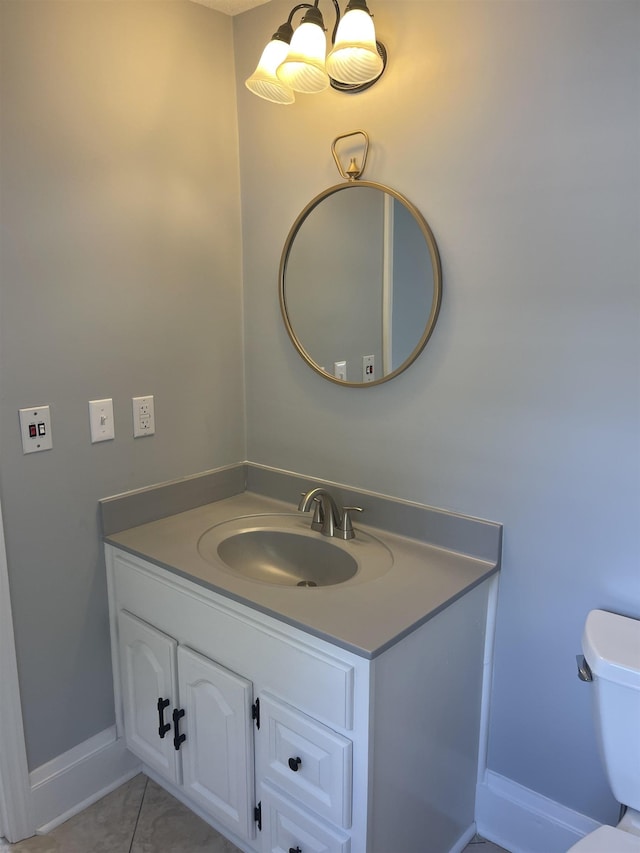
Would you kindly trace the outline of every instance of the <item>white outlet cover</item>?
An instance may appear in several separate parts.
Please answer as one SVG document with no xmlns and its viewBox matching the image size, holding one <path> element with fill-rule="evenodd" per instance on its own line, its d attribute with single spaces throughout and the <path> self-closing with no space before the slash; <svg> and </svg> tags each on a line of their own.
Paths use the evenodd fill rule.
<svg viewBox="0 0 640 853">
<path fill-rule="evenodd" d="M 147 396 L 137 397 L 132 398 L 133 420 L 133 432 L 134 438 L 149 436 L 155 434 L 154 398 L 152 394 Z"/>
<path fill-rule="evenodd" d="M 115 439 L 115 432 L 113 410 L 113 402 L 111 398 L 107 399 L 89 401 L 89 408 L 91 439 L 92 443 L 96 443 Z"/>
<path fill-rule="evenodd" d="M 20 409 L 19 413 L 23 453 L 27 454 L 52 449 L 52 435 L 50 409 L 49 405 Z"/>
</svg>

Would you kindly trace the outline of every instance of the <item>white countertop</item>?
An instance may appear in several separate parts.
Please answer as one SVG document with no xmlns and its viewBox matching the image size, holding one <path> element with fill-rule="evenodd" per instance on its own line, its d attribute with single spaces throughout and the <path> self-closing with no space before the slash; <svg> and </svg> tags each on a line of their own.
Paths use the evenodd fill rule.
<svg viewBox="0 0 640 853">
<path fill-rule="evenodd" d="M 498 570 L 496 564 L 368 526 L 355 523 L 356 541 L 359 529 L 382 541 L 393 553 L 393 564 L 384 574 L 369 580 L 364 569 L 342 584 L 309 588 L 277 586 L 243 578 L 220 564 L 208 562 L 198 552 L 198 540 L 211 527 L 237 517 L 268 513 L 296 513 L 294 505 L 248 492 L 106 536 L 106 542 L 188 578 L 200 585 L 259 610 L 367 658 L 373 658 Z M 300 525 L 310 528 L 311 516 L 300 514 Z M 340 543 L 348 549 L 351 543 Z"/>
</svg>

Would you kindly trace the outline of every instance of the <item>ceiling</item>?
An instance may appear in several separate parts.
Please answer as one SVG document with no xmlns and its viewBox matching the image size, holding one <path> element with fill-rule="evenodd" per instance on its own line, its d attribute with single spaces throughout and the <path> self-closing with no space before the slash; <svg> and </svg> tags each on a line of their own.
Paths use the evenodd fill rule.
<svg viewBox="0 0 640 853">
<path fill-rule="evenodd" d="M 270 1 L 268 0 L 192 0 L 192 2 L 196 2 L 229 15 L 235 15 Z"/>
</svg>

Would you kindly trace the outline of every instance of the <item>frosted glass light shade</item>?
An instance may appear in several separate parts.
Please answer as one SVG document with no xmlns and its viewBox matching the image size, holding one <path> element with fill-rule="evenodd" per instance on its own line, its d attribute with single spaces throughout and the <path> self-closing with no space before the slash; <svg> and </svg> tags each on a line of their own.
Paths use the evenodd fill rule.
<svg viewBox="0 0 640 853">
<path fill-rule="evenodd" d="M 326 61 L 327 72 L 333 79 L 346 84 L 357 84 L 369 82 L 381 74 L 384 64 L 377 50 L 374 23 L 369 13 L 360 9 L 354 9 L 347 12 L 339 24 L 334 47 Z"/>
<path fill-rule="evenodd" d="M 256 95 L 274 103 L 287 104 L 294 103 L 295 97 L 293 91 L 282 82 L 276 74 L 276 70 L 286 57 L 289 50 L 289 44 L 283 41 L 273 39 L 265 47 L 255 71 L 245 82 L 246 87 Z"/>
<path fill-rule="evenodd" d="M 329 85 L 329 77 L 325 68 L 326 46 L 326 40 L 324 32 L 321 27 L 314 23 L 304 21 L 294 32 L 286 59 L 277 70 L 277 76 L 284 85 L 295 91 L 303 93 L 316 93 L 325 90 Z"/>
</svg>

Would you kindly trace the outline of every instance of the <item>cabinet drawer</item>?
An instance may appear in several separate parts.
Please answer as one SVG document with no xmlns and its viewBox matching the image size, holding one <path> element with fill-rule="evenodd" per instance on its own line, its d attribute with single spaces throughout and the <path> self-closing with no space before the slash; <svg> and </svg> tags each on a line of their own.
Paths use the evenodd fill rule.
<svg viewBox="0 0 640 853">
<path fill-rule="evenodd" d="M 349 837 L 325 825 L 304 810 L 282 796 L 268 785 L 263 784 L 260 788 L 262 822 L 261 843 L 261 853 L 287 853 L 287 851 L 300 851 L 300 853 L 350 853 L 351 846 Z"/>
<path fill-rule="evenodd" d="M 321 816 L 340 826 L 347 827 L 351 825 L 352 778 L 352 742 L 341 735 L 267 694 L 261 694 L 260 699 L 260 729 L 256 737 L 258 779 L 270 780 Z"/>
</svg>

